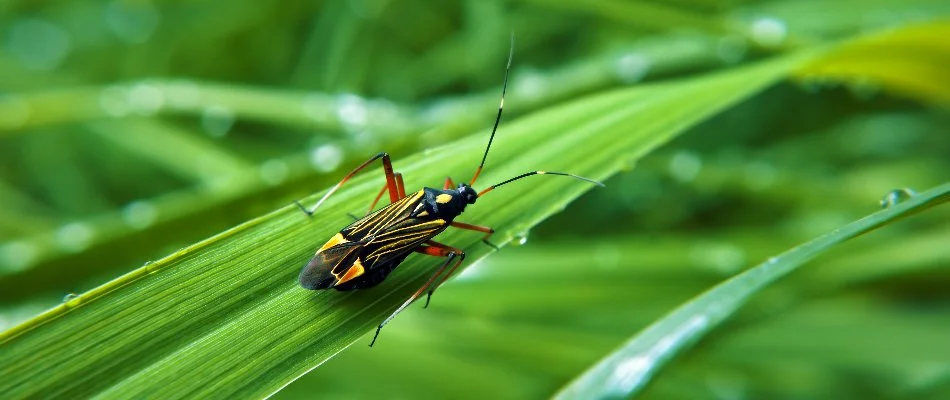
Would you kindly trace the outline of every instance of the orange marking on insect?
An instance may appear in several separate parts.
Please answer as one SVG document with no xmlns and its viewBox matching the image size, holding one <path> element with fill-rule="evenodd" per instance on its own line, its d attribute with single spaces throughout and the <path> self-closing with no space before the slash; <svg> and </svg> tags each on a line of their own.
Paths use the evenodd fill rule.
<svg viewBox="0 0 950 400">
<path fill-rule="evenodd" d="M 342 243 L 349 242 L 343 237 L 342 233 L 338 233 L 334 236 L 319 249 L 316 253 L 318 254 L 328 249 L 338 245 Z"/>
<path fill-rule="evenodd" d="M 342 277 L 337 276 L 337 282 L 334 284 L 338 285 L 344 283 L 360 276 L 365 273 L 365 269 L 360 260 L 356 259 L 351 267 L 344 273 Z"/>
</svg>

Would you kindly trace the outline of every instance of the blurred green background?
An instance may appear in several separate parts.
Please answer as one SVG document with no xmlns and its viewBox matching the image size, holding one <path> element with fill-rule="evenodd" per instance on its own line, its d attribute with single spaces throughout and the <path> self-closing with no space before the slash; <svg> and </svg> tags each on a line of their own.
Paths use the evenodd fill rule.
<svg viewBox="0 0 950 400">
<path fill-rule="evenodd" d="M 744 1 L 740 0 L 574 1 L 549 0 L 440 2 L 367 0 L 342 2 L 117 1 L 0 2 L 0 331 L 145 263 L 333 184 L 350 168 L 383 149 L 398 157 L 483 130 L 493 122 L 511 32 L 515 34 L 514 61 L 504 120 L 609 88 L 702 75 L 803 48 L 821 46 L 950 16 L 947 1 Z M 949 180 L 950 46 L 934 35 L 881 56 L 878 75 L 796 80 L 777 85 L 697 126 L 518 240 L 526 246 L 508 247 L 448 283 L 427 311 L 413 306 L 386 329 L 381 345 L 369 350 L 359 343 L 278 393 L 278 398 L 546 397 L 647 324 L 726 277 L 881 207 L 878 201 L 894 188 L 924 189 Z M 945 398 L 950 396 L 950 240 L 948 210 L 936 209 L 840 247 L 759 296 L 736 317 L 662 372 L 643 395 L 647 398 Z M 428 185 L 439 185 L 443 177 L 434 170 Z M 905 69 L 896 61 L 928 68 Z"/>
</svg>

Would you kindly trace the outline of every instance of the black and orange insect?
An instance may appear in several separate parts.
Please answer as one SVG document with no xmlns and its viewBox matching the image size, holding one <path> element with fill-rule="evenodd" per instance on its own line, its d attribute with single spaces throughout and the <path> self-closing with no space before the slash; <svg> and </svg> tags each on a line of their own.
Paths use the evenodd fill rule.
<svg viewBox="0 0 950 400">
<path fill-rule="evenodd" d="M 382 161 L 386 182 L 369 207 L 370 213 L 345 227 L 322 246 L 300 273 L 299 282 L 305 289 L 316 290 L 332 288 L 343 291 L 374 287 L 380 283 L 412 252 L 447 258 L 428 280 L 398 308 L 378 326 L 370 346 L 374 344 L 382 328 L 423 293 L 427 292 L 426 308 L 435 289 L 448 279 L 465 258 L 465 252 L 461 249 L 431 240 L 450 226 L 484 233 L 483 242 L 497 249 L 488 239 L 494 232 L 493 228 L 454 221 L 470 205 L 481 196 L 505 184 L 530 176 L 543 174 L 569 176 L 603 186 L 600 182 L 571 174 L 559 172 L 532 171 L 508 179 L 477 192 L 473 187 L 485 164 L 490 147 L 501 118 L 512 57 L 510 52 L 506 69 L 500 105 L 482 160 L 469 183 L 461 183 L 456 187 L 451 178 L 447 178 L 442 189 L 425 187 L 417 192 L 406 194 L 401 174 L 394 172 L 389 154 L 383 152 L 377 154 L 350 172 L 309 210 L 297 202 L 301 210 L 311 216 L 322 203 L 352 177 L 377 160 Z M 373 208 L 387 191 L 391 203 L 373 213 Z"/>
</svg>

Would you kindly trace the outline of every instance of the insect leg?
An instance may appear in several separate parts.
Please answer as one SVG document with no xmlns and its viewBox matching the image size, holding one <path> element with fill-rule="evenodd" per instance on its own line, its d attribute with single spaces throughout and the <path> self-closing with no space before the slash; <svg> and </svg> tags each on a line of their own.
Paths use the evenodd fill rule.
<svg viewBox="0 0 950 400">
<path fill-rule="evenodd" d="M 455 185 L 451 177 L 446 177 L 445 183 L 443 189 L 451 189 L 455 187 Z"/>
<path fill-rule="evenodd" d="M 401 173 L 394 173 L 396 184 L 398 197 L 397 200 L 405 198 L 405 192 L 403 180 Z M 370 205 L 367 213 L 371 213 L 380 200 L 382 198 L 383 194 L 387 192 L 389 188 L 388 181 L 381 189 L 376 196 Z"/>
<path fill-rule="evenodd" d="M 463 250 L 430 240 L 424 245 L 419 247 L 416 251 L 424 254 L 435 255 L 440 255 L 444 256 L 450 254 L 458 255 L 458 260 L 448 272 L 439 280 L 437 284 L 431 286 L 429 289 L 424 307 L 427 308 L 431 299 L 431 297 L 435 290 L 445 282 L 450 277 L 463 261 L 465 257 L 465 254 Z"/>
<path fill-rule="evenodd" d="M 311 217 L 315 211 L 328 197 L 334 193 L 345 183 L 355 175 L 362 170 L 378 159 L 382 159 L 382 162 L 387 182 L 387 188 L 390 194 L 390 200 L 393 202 L 399 200 L 398 195 L 399 192 L 396 185 L 397 180 L 394 175 L 390 157 L 388 153 L 380 152 L 356 168 L 348 174 L 338 183 L 332 188 L 312 207 L 309 210 L 300 203 L 295 201 L 295 204 L 305 213 Z"/>
<path fill-rule="evenodd" d="M 370 205 L 368 209 L 367 214 L 371 212 L 375 206 L 379 201 L 382 198 L 383 194 L 387 192 L 388 186 L 389 185 L 384 185 L 378 193 Z"/>
<path fill-rule="evenodd" d="M 397 188 L 399 195 L 399 199 L 402 199 L 406 197 L 405 186 L 404 187 L 403 177 L 401 173 L 395 173 L 396 182 Z"/>
<path fill-rule="evenodd" d="M 482 240 L 482 242 L 491 247 L 497 250 L 500 248 L 487 240 L 493 235 L 495 229 L 488 227 L 469 224 L 458 222 L 451 222 L 450 225 L 457 228 L 476 231 L 486 233 Z"/>
<path fill-rule="evenodd" d="M 457 258 L 464 259 L 464 253 L 458 253 L 451 251 L 447 251 L 443 248 L 424 245 L 421 245 L 416 251 L 424 254 L 447 257 L 446 260 L 436 271 L 423 286 L 422 286 L 378 326 L 370 345 L 371 348 L 377 339 L 381 329 L 414 301 L 431 286 L 451 262 Z"/>
</svg>

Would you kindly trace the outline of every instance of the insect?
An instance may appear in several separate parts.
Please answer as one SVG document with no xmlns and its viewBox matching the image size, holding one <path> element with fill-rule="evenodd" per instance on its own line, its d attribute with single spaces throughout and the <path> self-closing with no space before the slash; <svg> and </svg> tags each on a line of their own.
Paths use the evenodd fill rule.
<svg viewBox="0 0 950 400">
<path fill-rule="evenodd" d="M 501 186 L 526 177 L 545 174 L 567 176 L 603 186 L 600 182 L 568 173 L 537 171 L 528 172 L 489 186 L 477 193 L 473 187 L 485 164 L 490 147 L 501 119 L 514 46 L 509 54 L 498 112 L 482 159 L 470 182 L 455 185 L 451 178 L 446 178 L 443 189 L 425 188 L 407 195 L 401 174 L 394 172 L 389 154 L 380 152 L 350 172 L 309 209 L 295 201 L 295 205 L 311 217 L 324 201 L 355 175 L 376 161 L 381 160 L 386 182 L 369 207 L 370 213 L 345 227 L 321 246 L 299 275 L 300 286 L 311 290 L 334 289 L 342 291 L 370 288 L 379 284 L 412 253 L 446 258 L 428 280 L 377 327 L 370 348 L 375 343 L 382 328 L 420 296 L 427 292 L 426 308 L 434 291 L 452 275 L 465 258 L 465 252 L 461 249 L 431 240 L 438 234 L 451 227 L 484 233 L 483 242 L 497 249 L 488 239 L 494 232 L 493 228 L 454 221 L 469 205 L 475 203 L 479 197 Z M 389 195 L 390 204 L 374 212 L 372 211 L 385 193 Z"/>
</svg>

